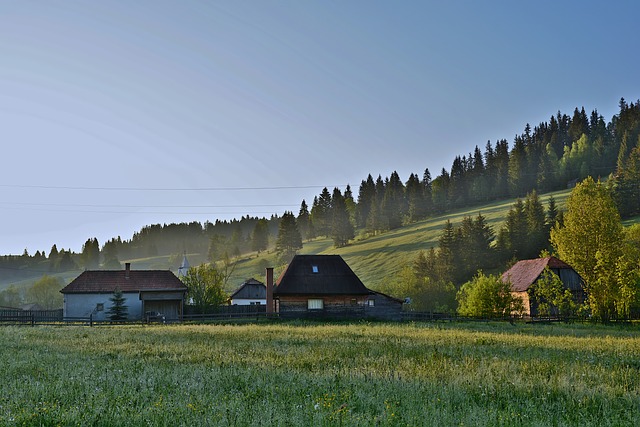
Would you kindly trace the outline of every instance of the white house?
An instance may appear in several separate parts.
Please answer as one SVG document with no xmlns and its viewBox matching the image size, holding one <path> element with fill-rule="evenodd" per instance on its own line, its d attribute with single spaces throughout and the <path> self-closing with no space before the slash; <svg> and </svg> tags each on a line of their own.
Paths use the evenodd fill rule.
<svg viewBox="0 0 640 427">
<path fill-rule="evenodd" d="M 95 270 L 85 271 L 60 291 L 64 295 L 63 314 L 64 318 L 87 318 L 92 315 L 93 320 L 109 320 L 107 313 L 111 305 L 110 299 L 118 288 L 123 294 L 128 312 L 128 320 L 141 320 L 146 312 L 155 312 L 162 313 L 167 320 L 178 320 L 182 318 L 184 301 L 187 288 L 170 270 L 131 270 L 130 263 L 125 263 L 125 270 Z"/>
<path fill-rule="evenodd" d="M 251 278 L 246 281 L 230 296 L 230 305 L 266 305 L 266 287 L 263 283 Z"/>
</svg>

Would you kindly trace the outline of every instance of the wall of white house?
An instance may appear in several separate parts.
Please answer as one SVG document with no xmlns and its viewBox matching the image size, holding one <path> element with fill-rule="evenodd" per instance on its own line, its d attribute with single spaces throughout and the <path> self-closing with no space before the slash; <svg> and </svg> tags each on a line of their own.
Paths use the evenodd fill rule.
<svg viewBox="0 0 640 427">
<path fill-rule="evenodd" d="M 266 303 L 266 299 L 232 299 L 231 301 L 231 305 L 249 305 L 256 304 L 265 305 Z"/>
<path fill-rule="evenodd" d="M 93 320 L 99 321 L 104 320 L 109 320 L 107 313 L 112 304 L 110 300 L 114 293 L 107 293 L 103 294 L 64 294 L 63 315 L 66 318 L 76 317 L 81 318 L 87 318 L 93 313 Z M 128 320 L 137 320 L 142 319 L 142 303 L 138 292 L 134 293 L 123 293 L 128 311 Z M 101 303 L 103 310 L 98 310 Z"/>
</svg>

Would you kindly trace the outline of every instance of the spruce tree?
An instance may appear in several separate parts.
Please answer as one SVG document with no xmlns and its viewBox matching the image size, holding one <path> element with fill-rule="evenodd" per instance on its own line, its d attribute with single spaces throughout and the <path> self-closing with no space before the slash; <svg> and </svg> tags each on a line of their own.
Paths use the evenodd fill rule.
<svg viewBox="0 0 640 427">
<path fill-rule="evenodd" d="M 349 241 L 355 237 L 354 228 L 351 222 L 344 197 L 338 188 L 334 188 L 332 196 L 332 218 L 331 235 L 335 247 L 344 247 Z"/>
<path fill-rule="evenodd" d="M 276 244 L 276 249 L 282 262 L 288 263 L 297 252 L 297 251 L 303 247 L 300 233 L 298 229 L 295 217 L 292 212 L 286 210 L 281 219 Z"/>
<path fill-rule="evenodd" d="M 128 314 L 128 308 L 126 305 L 126 300 L 122 292 L 119 288 L 116 288 L 113 294 L 110 298 L 111 305 L 106 314 L 110 321 L 115 322 L 127 320 Z"/>
</svg>

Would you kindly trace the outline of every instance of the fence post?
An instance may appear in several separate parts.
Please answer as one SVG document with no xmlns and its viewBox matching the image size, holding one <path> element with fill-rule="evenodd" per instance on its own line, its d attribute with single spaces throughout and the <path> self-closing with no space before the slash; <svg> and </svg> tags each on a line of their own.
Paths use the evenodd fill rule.
<svg viewBox="0 0 640 427">
<path fill-rule="evenodd" d="M 35 326 L 35 316 L 32 312 L 30 315 L 31 321 L 31 325 L 32 327 Z"/>
<path fill-rule="evenodd" d="M 89 319 L 89 326 L 91 327 L 93 326 L 93 322 L 92 319 L 93 313 L 91 313 Z"/>
</svg>

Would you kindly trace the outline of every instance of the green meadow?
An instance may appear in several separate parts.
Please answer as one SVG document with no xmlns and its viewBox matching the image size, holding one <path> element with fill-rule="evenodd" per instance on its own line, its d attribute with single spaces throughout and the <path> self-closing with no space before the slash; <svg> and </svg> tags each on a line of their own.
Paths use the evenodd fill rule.
<svg viewBox="0 0 640 427">
<path fill-rule="evenodd" d="M 640 337 L 636 326 L 620 327 L 571 324 L 538 325 L 498 323 L 351 323 L 340 324 L 267 322 L 254 324 L 235 324 L 75 327 L 25 327 L 9 326 L 0 328 L 0 425 L 157 426 L 326 426 L 343 425 L 366 426 L 565 426 L 631 426 L 640 424 Z"/>
</svg>

